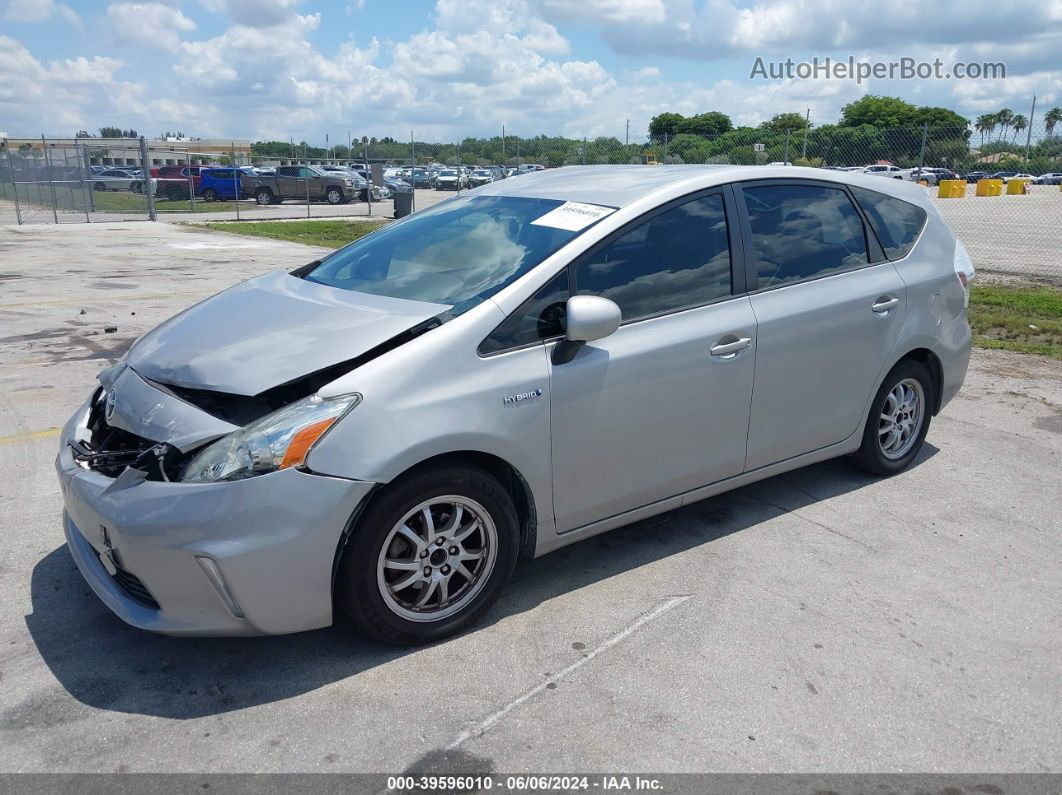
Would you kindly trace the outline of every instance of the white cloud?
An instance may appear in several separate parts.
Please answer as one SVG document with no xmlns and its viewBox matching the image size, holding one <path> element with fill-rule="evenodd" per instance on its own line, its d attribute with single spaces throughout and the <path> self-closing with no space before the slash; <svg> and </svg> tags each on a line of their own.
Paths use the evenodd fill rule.
<svg viewBox="0 0 1062 795">
<path fill-rule="evenodd" d="M 208 10 L 225 14 L 237 25 L 266 28 L 288 21 L 303 0 L 200 0 L 201 4 Z"/>
<path fill-rule="evenodd" d="M 196 23 L 177 9 L 158 2 L 139 3 L 135 2 L 119 2 L 109 6 L 107 10 L 108 24 L 116 41 L 122 43 L 141 43 L 147 46 L 160 48 L 168 52 L 177 52 L 181 41 L 180 33 L 196 30 Z M 151 35 L 147 39 L 143 35 L 143 30 L 151 30 Z"/>
<path fill-rule="evenodd" d="M 653 24 L 663 22 L 667 15 L 665 0 L 543 0 L 543 4 L 546 9 L 565 17 L 591 19 L 607 22 L 639 24 Z"/>
<path fill-rule="evenodd" d="M 76 26 L 81 26 L 81 18 L 70 6 L 50 0 L 9 0 L 5 12 L 5 18 L 12 21 L 23 22 L 45 22 L 54 17 L 60 18 Z"/>
<path fill-rule="evenodd" d="M 0 113 L 10 124 L 14 134 L 41 132 L 52 134 L 70 134 L 78 128 L 107 123 L 113 118 L 135 116 L 144 110 L 140 99 L 144 90 L 141 84 L 116 80 L 115 73 L 122 65 L 121 61 L 107 57 L 81 57 L 54 61 L 46 65 L 40 62 L 21 44 L 10 37 L 0 36 Z M 17 75 L 17 80 L 5 78 L 9 75 Z"/>
<path fill-rule="evenodd" d="M 1062 91 L 1056 56 L 1062 35 L 1049 21 L 1062 18 L 1062 0 L 1035 8 L 1025 0 L 1017 0 L 1024 16 L 1005 25 L 1016 7 L 982 0 L 942 1 L 917 0 L 884 16 L 864 0 L 764 0 L 438 0 L 423 29 L 400 40 L 349 38 L 337 45 L 319 46 L 320 27 L 344 20 L 343 10 L 357 11 L 361 2 L 349 0 L 321 13 L 310 0 L 199 0 L 200 6 L 221 16 L 220 33 L 196 39 L 196 25 L 175 0 L 115 0 L 105 15 L 106 27 L 120 37 L 126 30 L 153 30 L 151 43 L 168 70 L 136 78 L 151 81 L 150 99 L 142 83 L 121 81 L 121 63 L 109 57 L 85 57 L 43 64 L 13 39 L 0 39 L 0 116 L 9 128 L 54 132 L 111 123 L 151 130 L 177 127 L 197 135 L 321 139 L 325 131 L 405 137 L 412 126 L 420 138 L 448 139 L 493 133 L 503 123 L 515 134 L 623 135 L 629 117 L 634 140 L 644 134 L 650 117 L 666 109 L 688 114 L 721 109 L 738 124 L 755 124 L 779 112 L 810 112 L 817 125 L 836 120 L 840 107 L 870 91 L 901 96 L 916 103 L 950 105 L 970 116 L 1007 104 L 1017 109 L 1034 90 L 1047 103 L 1058 104 Z M 923 82 L 771 81 L 722 78 L 707 65 L 698 78 L 676 78 L 672 59 L 731 59 L 724 74 L 734 75 L 734 63 L 753 54 L 801 59 L 811 54 L 838 56 L 850 54 L 882 61 L 905 55 L 946 60 L 1006 60 L 1012 68 L 1006 81 Z M 564 33 L 581 25 L 600 32 L 619 55 L 601 60 L 576 52 Z M 16 14 L 40 15 L 42 4 L 59 13 L 55 0 L 17 0 Z M 918 42 L 919 37 L 955 39 L 941 43 Z"/>
</svg>

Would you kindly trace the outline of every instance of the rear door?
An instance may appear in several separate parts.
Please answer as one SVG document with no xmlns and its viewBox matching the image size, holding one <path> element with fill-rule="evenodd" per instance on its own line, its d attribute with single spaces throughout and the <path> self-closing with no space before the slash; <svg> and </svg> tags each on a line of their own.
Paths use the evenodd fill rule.
<svg viewBox="0 0 1062 795">
<path fill-rule="evenodd" d="M 846 187 L 837 183 L 800 180 L 743 182 L 737 188 L 745 242 L 750 301 L 758 324 L 755 382 L 750 415 L 746 469 L 751 470 L 844 441 L 860 427 L 866 404 L 895 348 L 907 309 L 906 287 L 893 265 L 888 262 Z"/>
</svg>

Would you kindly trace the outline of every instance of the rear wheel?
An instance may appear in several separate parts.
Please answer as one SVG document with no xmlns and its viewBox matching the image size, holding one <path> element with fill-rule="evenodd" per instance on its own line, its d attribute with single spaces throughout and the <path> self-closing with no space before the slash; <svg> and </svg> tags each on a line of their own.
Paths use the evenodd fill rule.
<svg viewBox="0 0 1062 795">
<path fill-rule="evenodd" d="M 854 462 L 861 468 L 874 474 L 885 476 L 895 474 L 908 467 L 920 451 L 929 428 L 931 417 L 930 397 L 933 393 L 933 383 L 927 368 L 918 361 L 904 360 L 895 366 L 886 377 L 872 403 L 864 432 L 861 446 L 854 456 Z"/>
<path fill-rule="evenodd" d="M 356 526 L 340 561 L 336 587 L 337 601 L 360 628 L 380 642 L 412 644 L 436 640 L 462 631 L 484 614 L 506 585 L 515 566 L 519 544 L 518 520 L 509 494 L 496 479 L 484 471 L 472 466 L 454 466 L 418 473 L 389 485 L 373 499 Z"/>
<path fill-rule="evenodd" d="M 105 185 L 101 182 L 96 182 L 93 187 L 95 191 L 103 191 L 107 189 Z"/>
<path fill-rule="evenodd" d="M 274 203 L 274 194 L 267 188 L 261 188 L 256 192 L 255 196 L 257 203 L 264 206 Z"/>
</svg>

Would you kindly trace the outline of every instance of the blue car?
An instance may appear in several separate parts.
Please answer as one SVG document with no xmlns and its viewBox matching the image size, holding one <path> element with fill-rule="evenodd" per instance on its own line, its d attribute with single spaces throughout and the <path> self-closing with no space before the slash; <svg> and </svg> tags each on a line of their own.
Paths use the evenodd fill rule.
<svg viewBox="0 0 1062 795">
<path fill-rule="evenodd" d="M 249 194 L 243 189 L 241 176 L 252 173 L 249 169 L 238 168 L 234 169 L 230 167 L 207 168 L 200 171 L 200 181 L 196 194 L 207 201 L 214 201 L 220 199 L 249 198 Z"/>
</svg>

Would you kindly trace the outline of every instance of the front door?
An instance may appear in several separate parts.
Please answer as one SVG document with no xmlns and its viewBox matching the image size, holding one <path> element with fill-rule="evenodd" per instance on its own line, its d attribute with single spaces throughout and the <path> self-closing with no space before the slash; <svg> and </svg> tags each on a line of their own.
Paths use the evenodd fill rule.
<svg viewBox="0 0 1062 795">
<path fill-rule="evenodd" d="M 551 432 L 555 515 L 558 531 L 562 533 L 740 473 L 743 469 L 756 354 L 756 322 L 748 296 L 733 296 L 727 206 L 721 190 L 670 204 L 607 240 L 569 268 L 572 293 L 603 295 L 619 304 L 625 321 L 616 334 L 584 345 L 570 362 L 551 365 Z"/>
</svg>

